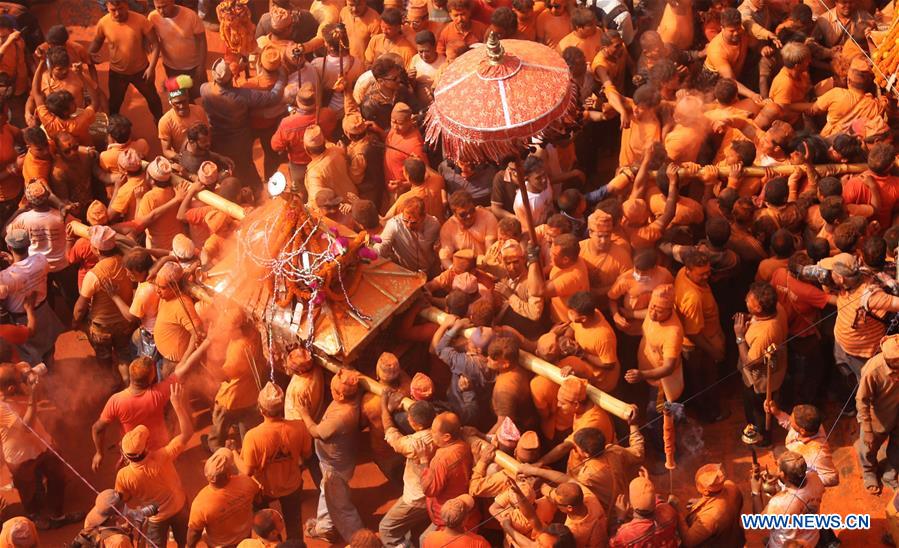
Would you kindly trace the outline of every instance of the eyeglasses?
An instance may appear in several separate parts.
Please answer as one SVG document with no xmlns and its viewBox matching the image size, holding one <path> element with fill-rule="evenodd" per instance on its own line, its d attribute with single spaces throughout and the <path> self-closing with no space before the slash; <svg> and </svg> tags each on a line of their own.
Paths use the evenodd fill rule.
<svg viewBox="0 0 899 548">
<path fill-rule="evenodd" d="M 474 216 L 475 212 L 476 211 L 472 208 L 473 209 L 469 209 L 458 211 L 457 210 L 456 215 L 461 219 L 468 219 Z"/>
</svg>

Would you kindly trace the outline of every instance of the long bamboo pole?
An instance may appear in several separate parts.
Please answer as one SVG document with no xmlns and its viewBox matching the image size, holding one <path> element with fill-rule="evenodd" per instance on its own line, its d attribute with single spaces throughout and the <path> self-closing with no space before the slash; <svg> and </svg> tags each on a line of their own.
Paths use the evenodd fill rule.
<svg viewBox="0 0 899 548">
<path fill-rule="evenodd" d="M 813 167 L 820 176 L 824 176 L 825 174 L 838 175 L 856 174 L 861 173 L 869 169 L 866 164 L 820 164 Z M 757 166 L 745 166 L 742 170 L 741 174 L 746 176 L 757 177 L 761 177 L 765 175 L 767 169 L 778 175 L 787 176 L 793 173 L 798 168 L 803 170 L 803 166 L 798 166 L 790 164 L 773 166 L 768 168 Z M 730 172 L 730 167 L 714 166 L 710 166 L 717 169 L 719 177 L 727 177 Z M 678 169 L 678 175 L 684 177 L 690 174 L 684 169 Z M 650 173 L 654 176 L 657 173 L 654 171 Z"/>
<path fill-rule="evenodd" d="M 588 384 L 587 389 L 587 396 L 604 410 L 626 421 L 632 420 L 633 415 L 633 408 L 626 403 Z M 525 351 L 519 351 L 520 363 L 527 370 L 544 377 L 558 384 L 562 383 L 564 379 L 559 368 Z M 447 317 L 446 313 L 434 307 L 425 308 L 420 314 L 421 317 L 434 323 L 442 323 Z M 466 337 L 470 336 L 472 329 L 464 331 Z"/>
<path fill-rule="evenodd" d="M 206 205 L 213 207 L 239 221 L 244 219 L 245 213 L 243 207 L 208 190 L 202 190 L 196 194 L 195 198 Z M 174 184 L 181 185 L 189 185 L 193 182 L 179 175 L 172 173 L 172 180 Z M 145 169 L 149 162 L 143 161 L 141 166 Z"/>
</svg>

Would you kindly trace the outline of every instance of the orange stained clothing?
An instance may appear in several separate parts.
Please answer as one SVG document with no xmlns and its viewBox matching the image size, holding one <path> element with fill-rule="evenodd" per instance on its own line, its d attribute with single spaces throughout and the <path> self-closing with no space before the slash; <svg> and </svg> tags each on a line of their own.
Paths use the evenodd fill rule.
<svg viewBox="0 0 899 548">
<path fill-rule="evenodd" d="M 756 272 L 755 281 L 761 281 L 770 282 L 775 271 L 781 268 L 786 267 L 789 261 L 789 258 L 782 259 L 774 257 L 769 257 L 760 262 Z"/>
<path fill-rule="evenodd" d="M 302 486 L 302 467 L 312 454 L 312 440 L 302 420 L 273 420 L 265 418 L 263 423 L 249 430 L 244 439 L 241 452 L 241 457 L 246 465 L 255 471 L 254 476 L 261 486 L 263 494 L 270 498 L 277 498 L 293 493 Z"/>
<path fill-rule="evenodd" d="M 723 353 L 725 341 L 723 332 L 720 325 L 718 307 L 710 287 L 697 285 L 686 276 L 686 268 L 680 270 L 675 278 L 675 306 L 682 322 L 685 336 L 700 334 L 708 338 L 713 346 Z M 689 339 L 685 337 L 684 346 L 692 348 L 693 344 Z"/>
<path fill-rule="evenodd" d="M 625 448 L 610 440 L 602 453 L 584 462 L 577 470 L 575 479 L 584 486 L 588 487 L 598 499 L 607 513 L 611 511 L 618 495 L 627 492 L 629 483 L 636 475 L 645 455 L 645 443 L 641 431 L 637 430 L 629 435 L 629 446 Z"/>
<path fill-rule="evenodd" d="M 231 476 L 227 484 L 220 488 L 209 485 L 204 486 L 197 494 L 192 503 L 188 523 L 189 528 L 198 531 L 205 531 L 207 543 L 212 546 L 232 546 L 249 537 L 252 531 L 253 517 L 253 500 L 261 488 L 255 480 L 245 475 Z"/>
<path fill-rule="evenodd" d="M 537 15 L 535 23 L 536 40 L 552 48 L 556 48 L 560 41 L 573 30 L 571 24 L 571 18 L 570 14 L 567 10 L 561 15 L 557 16 L 552 14 L 550 10 L 546 10 Z"/>
<path fill-rule="evenodd" d="M 667 133 L 664 139 L 664 146 L 669 158 L 675 163 L 694 162 L 696 161 L 707 136 L 707 132 L 704 126 L 688 126 L 677 123 L 672 130 Z"/>
<path fill-rule="evenodd" d="M 126 302 L 130 303 L 133 295 L 133 288 L 124 268 L 122 254 L 103 258 L 85 275 L 79 294 L 89 300 L 90 304 L 89 318 L 98 324 L 106 326 L 127 323 L 115 303 L 103 288 L 102 284 L 109 283 L 115 288 L 116 294 Z"/>
<path fill-rule="evenodd" d="M 589 276 L 590 287 L 595 290 L 612 286 L 621 272 L 631 267 L 632 263 L 630 253 L 625 247 L 612 244 L 607 252 L 599 252 L 595 250 L 590 239 L 580 241 L 580 258 L 585 262 Z"/>
<path fill-rule="evenodd" d="M 0 166 L 4 167 L 17 161 L 18 155 L 15 148 L 15 144 L 20 141 L 21 133 L 20 129 L 8 123 L 0 127 Z M 22 177 L 17 174 L 10 174 L 4 170 L 0 175 L 0 201 L 7 201 L 17 198 L 21 192 L 23 187 L 23 182 Z"/>
<path fill-rule="evenodd" d="M 574 334 L 575 339 L 583 351 L 609 367 L 600 367 L 591 363 L 592 369 L 593 384 L 605 392 L 611 392 L 617 386 L 620 374 L 620 365 L 617 355 L 617 342 L 614 330 L 601 312 L 597 310 L 594 318 L 585 323 L 572 322 L 570 326 Z"/>
<path fill-rule="evenodd" d="M 130 221 L 134 219 L 137 210 L 138 198 L 138 194 L 142 195 L 149 186 L 142 172 L 136 176 L 128 176 L 125 182 L 121 185 L 113 198 L 110 202 L 108 208 L 110 213 L 114 212 L 122 215 L 122 220 L 126 221 Z"/>
<path fill-rule="evenodd" d="M 147 18 L 159 38 L 161 59 L 165 66 L 180 70 L 189 70 L 198 67 L 202 61 L 203 52 L 198 46 L 196 36 L 201 35 L 205 36 L 205 30 L 202 21 L 196 12 L 191 9 L 181 6 L 176 6 L 177 13 L 171 18 L 164 17 L 156 10 L 151 11 Z"/>
<path fill-rule="evenodd" d="M 628 269 L 620 274 L 608 292 L 608 299 L 619 302 L 620 307 L 627 312 L 643 311 L 647 309 L 653 289 L 661 284 L 672 284 L 674 279 L 669 270 L 663 267 L 655 267 L 650 272 L 647 279 L 635 279 L 633 269 Z M 624 330 L 627 335 L 640 336 L 642 332 L 641 322 L 633 319 L 630 323 L 629 328 Z"/>
<path fill-rule="evenodd" d="M 533 402 L 540 420 L 540 426 L 544 437 L 551 440 L 558 439 L 559 435 L 571 428 L 573 421 L 573 413 L 562 411 L 557 404 L 558 384 L 540 375 L 534 375 L 530 382 L 530 389 Z M 585 367 L 583 360 L 577 360 L 582 369 L 574 371 L 577 375 L 587 377 L 591 374 L 589 366 Z M 570 358 L 565 358 L 557 364 L 561 367 L 572 364 L 565 361 Z"/>
<path fill-rule="evenodd" d="M 107 145 L 106 150 L 99 153 L 98 161 L 100 168 L 107 172 L 114 173 L 121 173 L 118 163 L 118 156 L 125 148 L 133 148 L 142 159 L 147 159 L 150 151 L 150 147 L 146 140 L 139 138 L 125 143 L 114 143 Z"/>
<path fill-rule="evenodd" d="M 22 169 L 22 178 L 26 181 L 36 178 L 41 178 L 49 181 L 52 169 L 52 161 L 36 158 L 29 150 L 24 157 Z"/>
<path fill-rule="evenodd" d="M 482 22 L 471 20 L 467 31 L 461 31 L 452 23 L 447 24 L 441 31 L 437 38 L 436 48 L 439 55 L 446 55 L 448 46 L 464 43 L 467 46 L 484 41 L 487 33 L 487 28 Z"/>
<path fill-rule="evenodd" d="M 602 68 L 609 77 L 612 84 L 614 84 L 616 91 L 624 90 L 627 82 L 625 81 L 627 64 L 627 56 L 626 52 L 620 53 L 617 58 L 608 57 L 604 51 L 598 51 L 594 57 L 586 57 L 593 60 L 590 65 L 591 72 L 596 74 L 598 68 Z M 599 82 L 598 76 L 596 81 Z"/>
<path fill-rule="evenodd" d="M 172 207 L 162 216 L 147 227 L 147 248 L 171 250 L 172 246 L 172 241 L 176 235 L 183 232 L 183 225 L 177 218 L 177 209 Z M 145 217 L 157 208 L 165 204 L 175 197 L 174 189 L 170 187 L 153 187 L 144 194 L 139 201 L 136 213 L 136 217 Z"/>
<path fill-rule="evenodd" d="M 215 403 L 228 410 L 237 409 L 244 409 L 255 406 L 259 392 L 257 384 L 258 373 L 254 371 L 255 364 L 262 362 L 263 358 L 257 334 L 254 338 L 242 335 L 228 340 L 222 369 L 226 377 L 215 396 Z"/>
<path fill-rule="evenodd" d="M 776 313 L 772 316 L 763 318 L 753 317 L 745 334 L 745 342 L 749 346 L 748 357 L 750 363 L 762 359 L 765 355 L 769 346 L 775 345 L 779 348 L 786 340 L 788 333 L 788 326 L 786 314 L 778 303 Z M 748 387 L 752 387 L 757 394 L 765 394 L 768 381 L 765 365 L 754 368 L 742 367 L 741 371 L 744 384 Z M 771 391 L 778 391 L 784 379 L 787 367 L 787 351 L 775 352 L 775 363 L 770 374 Z"/>
<path fill-rule="evenodd" d="M 427 163 L 427 156 L 424 150 L 424 140 L 419 130 L 413 126 L 405 136 L 392 129 L 387 134 L 385 142 L 384 164 L 385 182 L 396 180 L 404 180 L 403 173 L 403 162 L 412 155 Z"/>
<path fill-rule="evenodd" d="M 201 106 L 190 103 L 189 106 L 190 111 L 188 117 L 181 117 L 177 115 L 173 109 L 168 110 L 162 117 L 158 124 L 158 139 L 167 141 L 173 150 L 180 152 L 187 139 L 187 130 L 193 125 L 197 123 L 202 123 L 208 125 L 209 121 L 204 109 Z"/>
<path fill-rule="evenodd" d="M 556 294 L 550 301 L 551 313 L 554 321 L 568 321 L 567 313 L 569 309 L 566 303 L 568 297 L 580 291 L 588 291 L 590 287 L 590 279 L 587 264 L 580 256 L 575 263 L 566 268 L 552 267 L 548 279 L 554 286 Z"/>
<path fill-rule="evenodd" d="M 289 420 L 299 420 L 301 416 L 299 410 L 304 401 L 308 401 L 310 415 L 315 419 L 320 418 L 324 396 L 324 381 L 322 368 L 314 366 L 310 371 L 292 375 L 285 394 L 285 418 Z"/>
<path fill-rule="evenodd" d="M 570 32 L 560 40 L 556 48 L 560 53 L 564 52 L 568 47 L 574 47 L 581 50 L 584 54 L 586 59 L 591 60 L 595 58 L 601 47 L 600 42 L 601 32 L 598 30 L 586 38 L 580 38 L 575 31 Z"/>
<path fill-rule="evenodd" d="M 701 224 L 704 219 L 704 211 L 702 205 L 698 202 L 690 198 L 683 196 L 678 196 L 675 208 L 675 212 L 670 224 L 672 226 Z M 656 218 L 660 217 L 664 211 L 667 198 L 660 192 L 651 195 L 649 199 L 649 206 L 652 213 Z"/>
<path fill-rule="evenodd" d="M 97 24 L 97 32 L 105 38 L 105 42 L 109 50 L 109 58 L 110 70 L 120 74 L 129 75 L 134 75 L 143 71 L 148 67 L 149 63 L 143 43 L 153 34 L 153 28 L 146 17 L 134 11 L 130 11 L 127 20 L 123 23 L 116 22 L 109 14 L 104 15 Z"/>
<path fill-rule="evenodd" d="M 639 165 L 644 155 L 647 143 L 660 142 L 662 136 L 661 123 L 655 113 L 649 113 L 641 119 L 636 117 L 632 118 L 629 127 L 621 130 L 621 144 L 619 154 L 619 166 L 628 166 Z M 630 98 L 622 98 L 632 112 L 635 105 Z"/>
<path fill-rule="evenodd" d="M 354 16 L 348 7 L 340 9 L 339 20 L 346 26 L 349 43 L 349 52 L 352 57 L 360 60 L 365 59 L 365 53 L 372 36 L 380 33 L 380 18 L 378 13 L 369 7 L 361 17 Z"/>
<path fill-rule="evenodd" d="M 657 30 L 664 43 L 675 46 L 678 50 L 688 50 L 694 41 L 694 16 L 691 0 L 680 0 L 675 7 L 674 2 L 666 2 Z"/>
<path fill-rule="evenodd" d="M 54 78 L 47 72 L 44 73 L 41 79 L 40 89 L 45 98 L 52 92 L 65 90 L 72 94 L 76 108 L 80 108 L 84 106 L 84 84 L 82 80 L 74 71 L 70 70 L 65 79 L 59 80 Z"/>
<path fill-rule="evenodd" d="M 600 547 L 608 545 L 608 532 L 607 517 L 599 500 L 587 487 L 581 486 L 584 493 L 583 502 L 587 509 L 586 515 L 577 519 L 570 515 L 566 516 L 565 524 L 571 532 L 577 547 Z"/>
<path fill-rule="evenodd" d="M 748 33 L 744 33 L 742 38 L 739 44 L 731 44 L 726 41 L 723 33 L 718 33 L 708 44 L 706 48 L 706 58 L 704 64 L 704 68 L 716 73 L 720 73 L 728 66 L 731 70 L 733 77 L 739 77 L 742 72 L 748 51 L 749 41 Z"/>
<path fill-rule="evenodd" d="M 837 315 L 834 331 L 835 340 L 847 354 L 863 358 L 870 358 L 880 351 L 880 341 L 886 332 L 886 324 L 860 311 L 862 304 L 862 295 L 865 291 L 869 291 L 870 295 L 867 300 L 868 310 L 881 317 L 887 312 L 892 301 L 891 297 L 880 289 L 870 284 L 862 284 L 854 290 L 840 292 L 837 297 Z"/>
<path fill-rule="evenodd" d="M 157 348 L 162 356 L 171 361 L 180 361 L 187 351 L 191 336 L 196 327 L 200 325 L 200 321 L 194 309 L 194 304 L 190 297 L 184 294 L 171 299 L 160 299 L 154 330 L 154 336 Z"/>
<path fill-rule="evenodd" d="M 369 41 L 365 53 L 365 61 L 367 65 L 371 65 L 378 57 L 386 53 L 392 53 L 400 56 L 403 61 L 403 66 L 408 66 L 411 60 L 417 53 L 415 46 L 402 35 L 398 36 L 395 40 L 390 40 L 383 34 L 375 34 Z"/>
<path fill-rule="evenodd" d="M 429 171 L 424 184 L 412 187 L 407 191 L 399 196 L 395 204 L 395 211 L 401 211 L 403 203 L 412 197 L 418 197 L 424 201 L 426 214 L 434 216 L 441 224 L 445 219 L 445 203 L 443 199 L 443 192 L 445 184 L 443 177 L 429 169 Z"/>
<path fill-rule="evenodd" d="M 72 117 L 64 119 L 58 117 L 50 112 L 45 105 L 40 105 L 35 109 L 35 113 L 43 128 L 47 134 L 51 139 L 61 132 L 65 131 L 71 134 L 75 137 L 79 144 L 85 146 L 93 145 L 93 141 L 89 130 L 95 119 L 96 114 L 93 106 L 89 106 L 81 110 Z"/>
<path fill-rule="evenodd" d="M 878 99 L 872 94 L 853 89 L 835 87 L 818 97 L 814 103 L 814 110 L 826 113 L 826 122 L 820 133 L 821 137 L 828 137 L 838 133 L 847 132 L 851 123 L 857 119 L 871 119 L 884 114 L 884 108 Z"/>
<path fill-rule="evenodd" d="M 578 414 L 577 412 L 573 415 L 572 430 L 571 434 L 565 440 L 572 443 L 574 442 L 574 433 L 584 428 L 595 428 L 601 431 L 607 440 L 616 440 L 614 427 L 610 415 L 596 404 L 591 402 L 588 409 L 582 413 Z M 573 452 L 569 456 L 567 471 L 572 472 L 584 460 Z"/>
<path fill-rule="evenodd" d="M 460 534 L 453 533 L 445 529 L 438 529 L 425 536 L 421 546 L 424 548 L 442 548 L 451 545 L 455 548 L 490 548 L 490 544 L 485 538 L 478 534 L 473 532 L 467 532 Z"/>
<path fill-rule="evenodd" d="M 124 502 L 133 507 L 156 504 L 158 508 L 158 513 L 148 518 L 150 522 L 161 523 L 176 515 L 184 506 L 186 498 L 180 477 L 174 465 L 174 461 L 186 448 L 179 435 L 162 448 L 150 451 L 144 459 L 139 462 L 132 462 L 118 471 L 115 482 L 115 490 L 120 493 Z"/>
<path fill-rule="evenodd" d="M 638 347 L 637 358 L 638 368 L 643 371 L 662 367 L 666 360 L 675 359 L 677 365 L 672 373 L 658 380 L 645 379 L 651 386 L 662 386 L 667 401 L 674 402 L 681 396 L 684 386 L 684 381 L 681 357 L 684 340 L 683 325 L 675 312 L 668 319 L 659 322 L 651 319 L 648 314 L 642 325 L 643 336 Z"/>
<path fill-rule="evenodd" d="M 769 98 L 775 103 L 779 105 L 788 105 L 794 103 L 800 103 L 805 101 L 811 88 L 810 76 L 808 72 L 803 72 L 802 77 L 798 80 L 794 79 L 790 74 L 787 68 L 783 67 L 774 78 L 771 84 L 769 94 Z"/>
<path fill-rule="evenodd" d="M 478 205 L 475 210 L 475 219 L 473 225 L 468 228 L 463 228 L 455 216 L 451 216 L 441 227 L 439 239 L 440 243 L 439 255 L 441 260 L 448 261 L 457 250 L 472 249 L 477 257 L 485 254 L 488 246 L 497 237 L 497 221 L 495 216 L 488 210 Z"/>
</svg>

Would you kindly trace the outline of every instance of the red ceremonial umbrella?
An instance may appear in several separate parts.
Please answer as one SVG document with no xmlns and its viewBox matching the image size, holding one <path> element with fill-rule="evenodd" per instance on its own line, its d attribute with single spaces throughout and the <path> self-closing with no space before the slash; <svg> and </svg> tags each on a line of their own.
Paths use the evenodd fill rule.
<svg viewBox="0 0 899 548">
<path fill-rule="evenodd" d="M 486 46 L 476 48 L 462 55 L 444 69 L 433 87 L 434 100 L 428 111 L 426 137 L 431 144 L 441 141 L 445 158 L 472 162 L 487 160 L 497 162 L 520 156 L 534 136 L 541 137 L 566 131 L 576 120 L 578 107 L 575 88 L 571 80 L 568 65 L 555 50 L 536 42 L 521 40 L 499 40 L 491 33 Z"/>
<path fill-rule="evenodd" d="M 485 47 L 478 47 L 462 55 L 444 69 L 435 83 L 433 90 L 434 99 L 427 114 L 426 140 L 433 145 L 440 140 L 445 158 L 475 163 L 485 161 L 500 162 L 521 157 L 534 137 L 545 138 L 564 133 L 576 122 L 579 108 L 575 86 L 571 80 L 568 66 L 558 52 L 544 45 L 526 40 L 498 40 L 492 32 Z M 517 181 L 523 195 L 524 204 L 529 213 L 529 204 L 522 181 Z M 531 225 L 532 238 L 536 239 Z"/>
</svg>

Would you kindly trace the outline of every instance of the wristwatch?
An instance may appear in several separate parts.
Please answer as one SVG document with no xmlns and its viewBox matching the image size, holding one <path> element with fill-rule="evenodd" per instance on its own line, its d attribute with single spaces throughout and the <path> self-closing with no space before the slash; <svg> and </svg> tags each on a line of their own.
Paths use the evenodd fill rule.
<svg viewBox="0 0 899 548">
<path fill-rule="evenodd" d="M 743 343 L 745 339 L 742 337 L 736 337 L 736 344 L 739 345 Z"/>
</svg>

